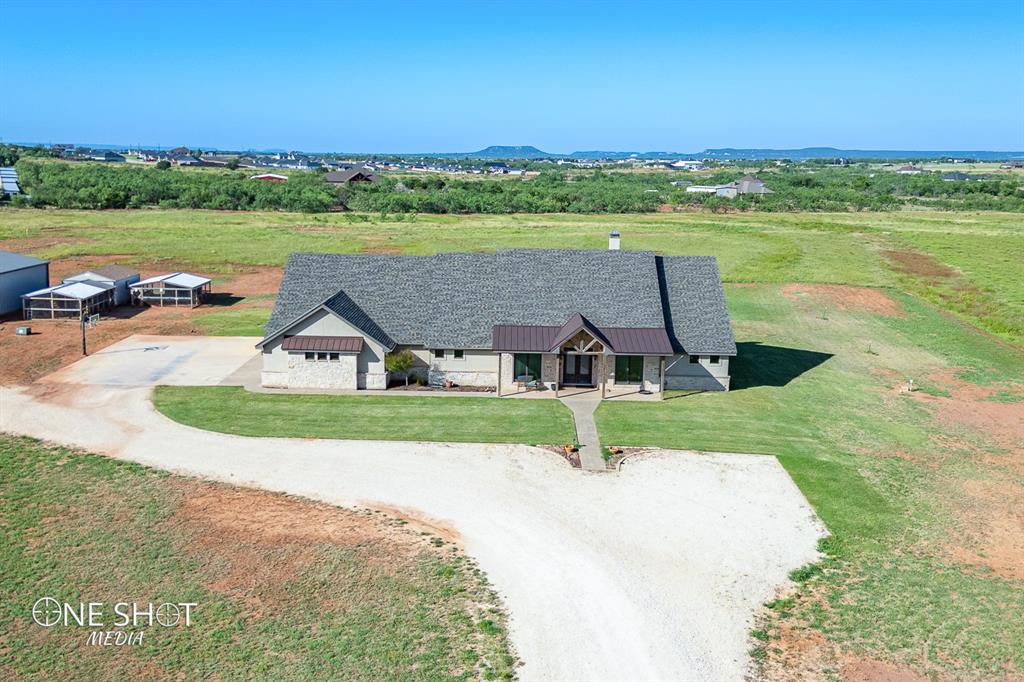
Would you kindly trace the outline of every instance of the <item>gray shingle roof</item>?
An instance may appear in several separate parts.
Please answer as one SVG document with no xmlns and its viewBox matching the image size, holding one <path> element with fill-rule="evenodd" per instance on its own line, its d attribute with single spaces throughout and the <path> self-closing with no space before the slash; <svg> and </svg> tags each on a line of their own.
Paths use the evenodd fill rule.
<svg viewBox="0 0 1024 682">
<path fill-rule="evenodd" d="M 714 258 L 679 257 L 660 260 L 652 251 L 513 249 L 487 253 L 445 253 L 429 256 L 348 255 L 295 253 L 290 256 L 281 289 L 266 330 L 267 337 L 273 337 L 325 302 L 342 317 L 388 347 L 398 344 L 442 348 L 490 349 L 494 325 L 544 325 L 561 327 L 571 315 L 578 312 L 598 328 L 659 328 L 667 324 L 659 284 L 659 262 L 672 260 L 671 275 L 664 284 L 674 289 L 670 297 L 683 311 L 688 301 L 710 305 L 714 310 L 679 315 L 682 320 L 708 320 L 717 330 L 704 341 L 721 341 L 724 328 L 729 343 L 706 352 L 725 354 L 735 351 Z M 697 330 L 687 334 L 670 332 L 670 337 L 701 339 L 704 332 Z M 687 264 L 694 263 L 696 270 L 690 273 Z M 679 286 L 693 291 L 674 291 Z"/>
<path fill-rule="evenodd" d="M 691 354 L 736 355 L 736 349 L 715 257 L 699 256 L 666 256 L 657 258 L 659 280 L 663 298 L 667 329 L 673 345 L 677 350 Z"/>
</svg>

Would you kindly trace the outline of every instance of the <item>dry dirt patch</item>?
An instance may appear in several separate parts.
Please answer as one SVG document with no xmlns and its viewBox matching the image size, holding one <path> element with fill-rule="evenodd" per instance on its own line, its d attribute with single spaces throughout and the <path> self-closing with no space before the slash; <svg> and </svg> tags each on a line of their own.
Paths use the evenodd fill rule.
<svg viewBox="0 0 1024 682">
<path fill-rule="evenodd" d="M 877 289 L 862 287 L 842 285 L 800 284 L 785 284 L 781 290 L 784 296 L 793 301 L 811 300 L 818 305 L 829 306 L 842 310 L 854 312 L 863 312 L 894 317 L 902 317 L 904 313 L 902 306 L 884 292 Z"/>
<path fill-rule="evenodd" d="M 948 278 L 957 276 L 959 273 L 954 269 L 942 264 L 931 255 L 913 251 L 899 250 L 887 250 L 882 253 L 888 258 L 896 270 L 905 274 L 915 275 L 927 277 L 935 277 Z"/>
<path fill-rule="evenodd" d="M 254 616 L 277 610 L 294 602 L 295 595 L 289 581 L 318 560 L 320 551 L 324 546 L 358 549 L 371 570 L 388 575 L 423 551 L 440 551 L 429 543 L 429 535 L 408 526 L 400 519 L 373 511 L 337 507 L 255 489 L 228 487 L 200 482 L 182 481 L 173 483 L 179 490 L 182 501 L 177 511 L 165 524 L 165 529 L 176 528 L 191 538 L 191 547 L 197 555 L 216 557 L 227 564 L 208 585 L 213 590 L 240 598 L 246 605 L 247 615 Z"/>
</svg>

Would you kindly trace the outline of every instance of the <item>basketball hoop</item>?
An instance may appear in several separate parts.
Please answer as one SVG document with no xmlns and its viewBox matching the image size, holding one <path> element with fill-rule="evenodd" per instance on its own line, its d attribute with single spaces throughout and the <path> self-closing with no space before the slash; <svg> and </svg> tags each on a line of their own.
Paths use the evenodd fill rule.
<svg viewBox="0 0 1024 682">
<path fill-rule="evenodd" d="M 91 329 L 96 327 L 96 326 L 100 320 L 100 314 L 93 314 L 88 316 L 86 320 L 89 328 Z"/>
</svg>

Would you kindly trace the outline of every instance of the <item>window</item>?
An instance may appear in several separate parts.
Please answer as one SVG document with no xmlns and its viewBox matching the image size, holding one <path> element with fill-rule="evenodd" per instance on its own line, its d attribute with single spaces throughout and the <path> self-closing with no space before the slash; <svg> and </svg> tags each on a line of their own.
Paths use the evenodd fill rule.
<svg viewBox="0 0 1024 682">
<path fill-rule="evenodd" d="M 335 352 L 331 352 L 329 356 L 330 361 L 336 362 L 340 361 L 340 353 Z"/>
<path fill-rule="evenodd" d="M 642 383 L 643 375 L 643 356 L 631 355 L 617 355 L 615 358 L 615 384 L 638 384 Z"/>
<path fill-rule="evenodd" d="M 719 356 L 717 355 L 710 355 L 709 360 L 710 364 L 716 365 L 719 364 Z"/>
<path fill-rule="evenodd" d="M 460 349 L 456 349 L 452 351 L 453 353 L 453 358 L 456 359 L 463 359 L 464 357 L 464 350 Z"/>
<path fill-rule="evenodd" d="M 328 354 L 325 352 L 318 352 L 317 355 L 317 360 L 320 361 L 326 361 L 328 358 Z"/>
<path fill-rule="evenodd" d="M 304 357 L 305 355 L 305 360 L 310 361 L 316 360 L 315 359 L 315 353 L 311 352 L 305 352 Z"/>
<path fill-rule="evenodd" d="M 436 359 L 444 359 L 445 357 L 445 350 L 441 349 L 437 349 L 433 350 L 433 357 Z"/>
<path fill-rule="evenodd" d="M 514 356 L 514 366 L 513 379 L 523 376 L 529 376 L 536 380 L 540 380 L 541 368 L 541 355 L 537 353 L 516 353 Z"/>
<path fill-rule="evenodd" d="M 689 358 L 689 363 L 692 364 L 698 364 L 699 362 L 699 356 L 695 355 L 690 355 Z"/>
</svg>

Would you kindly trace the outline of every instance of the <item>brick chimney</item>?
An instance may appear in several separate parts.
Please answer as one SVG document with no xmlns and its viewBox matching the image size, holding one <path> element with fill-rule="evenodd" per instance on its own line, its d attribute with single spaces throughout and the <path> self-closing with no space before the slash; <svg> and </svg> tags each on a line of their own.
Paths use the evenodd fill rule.
<svg viewBox="0 0 1024 682">
<path fill-rule="evenodd" d="M 609 233 L 608 250 L 620 250 L 620 233 L 618 230 L 614 230 Z"/>
</svg>

